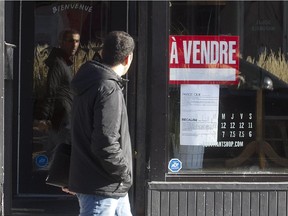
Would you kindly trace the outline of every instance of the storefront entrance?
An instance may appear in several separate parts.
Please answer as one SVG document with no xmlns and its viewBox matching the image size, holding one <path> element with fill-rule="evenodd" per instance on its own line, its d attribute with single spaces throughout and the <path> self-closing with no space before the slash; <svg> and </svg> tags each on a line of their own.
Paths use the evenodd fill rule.
<svg viewBox="0 0 288 216">
<path fill-rule="evenodd" d="M 47 107 L 54 103 L 54 99 L 47 96 L 48 69 L 46 63 L 48 57 L 54 47 L 59 47 L 59 37 L 64 30 L 71 29 L 78 31 L 81 37 L 79 49 L 73 58 L 73 73 L 75 74 L 83 63 L 94 58 L 101 48 L 103 39 L 107 33 L 113 30 L 123 30 L 129 32 L 132 36 L 136 36 L 133 28 L 134 24 L 129 22 L 129 17 L 134 15 L 127 9 L 135 7 L 135 3 L 106 1 L 51 1 L 47 2 L 39 1 L 30 2 L 25 1 L 15 3 L 15 8 L 19 6 L 20 21 L 19 26 L 20 30 L 19 34 L 19 73 L 17 78 L 18 86 L 13 87 L 18 94 L 18 100 L 14 102 L 18 116 L 15 121 L 15 128 L 19 137 L 15 137 L 11 151 L 13 170 L 11 177 L 13 181 L 11 209 L 5 209 L 12 214 L 37 215 L 48 214 L 77 215 L 79 207 L 76 197 L 65 193 L 60 188 L 46 184 L 45 180 L 47 176 L 54 149 L 63 139 L 61 128 L 56 129 L 51 127 L 51 115 L 46 113 Z M 130 86 L 134 86 L 134 74 L 129 79 L 125 95 L 128 103 L 133 103 L 127 90 Z M 136 66 L 132 65 L 130 70 L 134 72 Z M 133 204 L 133 188 L 130 197 Z M 57 113 L 59 119 L 63 114 Z M 133 117 L 130 124 L 133 125 Z M 133 131 L 131 131 L 132 136 L 133 140 Z"/>
<path fill-rule="evenodd" d="M 43 119 L 37 117 L 45 100 L 47 72 L 44 62 L 53 47 L 58 46 L 58 34 L 66 28 L 73 28 L 79 31 L 81 35 L 80 49 L 75 58 L 74 72 L 84 62 L 93 57 L 101 45 L 102 40 L 106 33 L 112 30 L 126 30 L 136 39 L 135 59 L 129 73 L 129 82 L 125 92 L 135 160 L 135 175 L 134 186 L 130 192 L 131 203 L 134 215 L 228 215 L 287 215 L 288 137 L 287 91 L 288 87 L 287 72 L 287 17 L 288 5 L 286 1 L 125 1 L 78 1 L 21 2 L 5 1 L 10 8 L 5 7 L 6 14 L 13 22 L 6 24 L 6 35 L 14 39 L 9 41 L 17 45 L 15 52 L 13 89 L 13 110 L 7 109 L 10 101 L 5 101 L 7 123 L 12 119 L 11 138 L 5 138 L 5 191 L 4 198 L 6 215 L 62 215 L 76 216 L 79 208 L 75 197 L 65 194 L 59 189 L 45 184 L 52 149 L 56 145 L 52 141 L 55 134 L 50 130 L 49 121 L 45 121 L 46 125 L 40 124 Z M 228 71 L 229 82 L 225 83 L 225 76 L 220 76 L 224 71 Z M 223 60 L 232 53 L 237 54 L 232 56 L 230 64 Z M 212 61 L 219 52 L 223 61 Z M 201 70 L 199 77 L 194 77 L 193 72 Z M 218 50 L 210 49 L 213 41 Z M 232 45 L 230 54 L 227 43 Z M 187 77 L 181 75 L 181 71 L 186 73 Z"/>
</svg>

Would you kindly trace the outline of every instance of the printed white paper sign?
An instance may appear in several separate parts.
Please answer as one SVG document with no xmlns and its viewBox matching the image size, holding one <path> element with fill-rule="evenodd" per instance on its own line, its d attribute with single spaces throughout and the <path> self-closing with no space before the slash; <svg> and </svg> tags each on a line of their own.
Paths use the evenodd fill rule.
<svg viewBox="0 0 288 216">
<path fill-rule="evenodd" d="M 182 84 L 181 87 L 180 122 L 180 144 L 184 145 L 212 146 L 217 144 L 218 128 L 218 121 L 219 99 L 219 85 L 204 84 L 196 85 L 188 85 Z"/>
</svg>

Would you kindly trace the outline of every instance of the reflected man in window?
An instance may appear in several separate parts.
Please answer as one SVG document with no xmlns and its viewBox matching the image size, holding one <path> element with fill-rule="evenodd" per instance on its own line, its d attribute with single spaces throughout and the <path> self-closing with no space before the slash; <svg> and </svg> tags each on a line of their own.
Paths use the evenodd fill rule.
<svg viewBox="0 0 288 216">
<path fill-rule="evenodd" d="M 70 115 L 73 96 L 70 87 L 70 83 L 74 75 L 73 70 L 73 59 L 80 45 L 80 35 L 78 31 L 74 30 L 65 30 L 60 34 L 59 41 L 60 46 L 52 49 L 45 63 L 48 67 L 46 96 L 45 100 L 41 107 L 40 112 L 36 113 L 36 118 L 40 120 L 38 124 L 51 129 L 47 148 L 48 152 L 54 148 L 57 144 L 64 143 L 70 144 L 71 140 L 70 135 Z"/>
</svg>

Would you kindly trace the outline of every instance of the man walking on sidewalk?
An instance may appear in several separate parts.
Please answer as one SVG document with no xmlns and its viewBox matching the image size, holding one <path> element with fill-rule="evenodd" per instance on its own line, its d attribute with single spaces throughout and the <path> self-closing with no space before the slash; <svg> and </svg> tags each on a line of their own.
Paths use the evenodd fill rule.
<svg viewBox="0 0 288 216">
<path fill-rule="evenodd" d="M 132 184 L 132 154 L 127 112 L 124 98 L 122 90 L 125 85 L 126 80 L 120 77 L 127 73 L 133 58 L 133 51 L 135 46 L 133 38 L 127 33 L 122 31 L 112 31 L 106 38 L 103 46 L 101 63 L 97 61 L 89 61 L 82 66 L 72 81 L 71 85 L 75 94 L 72 109 L 72 149 L 69 184 L 69 190 L 75 192 L 78 198 L 80 207 L 80 216 L 132 216 L 129 203 L 128 192 Z"/>
</svg>

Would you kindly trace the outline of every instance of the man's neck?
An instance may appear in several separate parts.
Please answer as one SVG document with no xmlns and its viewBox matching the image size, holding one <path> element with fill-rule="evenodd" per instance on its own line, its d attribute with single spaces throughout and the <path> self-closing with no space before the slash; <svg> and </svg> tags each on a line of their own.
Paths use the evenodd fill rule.
<svg viewBox="0 0 288 216">
<path fill-rule="evenodd" d="M 115 73 L 121 77 L 122 76 L 123 76 L 124 69 L 122 64 L 118 64 L 118 65 L 111 67 L 111 68 Z"/>
</svg>

